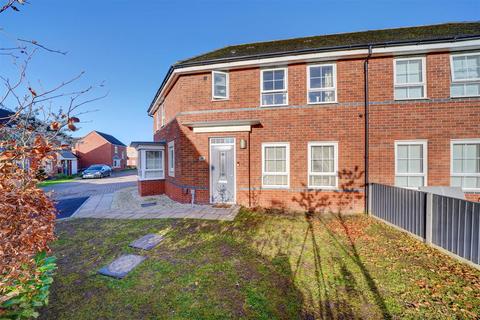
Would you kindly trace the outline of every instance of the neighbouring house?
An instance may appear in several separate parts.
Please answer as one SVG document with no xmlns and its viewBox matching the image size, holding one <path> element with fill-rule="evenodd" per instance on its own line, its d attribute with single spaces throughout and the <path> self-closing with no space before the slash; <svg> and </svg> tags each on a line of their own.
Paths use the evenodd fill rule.
<svg viewBox="0 0 480 320">
<path fill-rule="evenodd" d="M 78 140 L 75 145 L 74 152 L 79 160 L 79 167 L 84 169 L 94 164 L 107 164 L 115 170 L 125 169 L 127 164 L 126 145 L 113 136 L 108 134 L 97 131 L 92 131 L 84 137 L 79 139 Z"/>
<path fill-rule="evenodd" d="M 127 154 L 127 167 L 131 167 L 133 168 L 137 167 L 137 151 L 134 147 L 128 146 L 126 150 Z"/>
<path fill-rule="evenodd" d="M 148 114 L 154 119 L 153 142 L 132 142 L 139 152 L 138 184 L 140 195 L 165 193 L 172 199 L 183 202 L 210 203 L 235 203 L 247 206 L 285 207 L 294 209 L 364 211 L 368 200 L 365 185 L 374 182 L 409 188 L 425 186 L 452 186 L 462 188 L 469 199 L 476 200 L 480 197 L 480 22 L 445 24 L 327 35 L 230 46 L 191 58 L 172 65 L 148 109 Z"/>
<path fill-rule="evenodd" d="M 60 174 L 73 175 L 77 173 L 77 158 L 70 150 L 66 150 L 57 151 L 51 155 L 51 158 L 43 160 L 41 168 L 43 168 L 45 176 L 51 177 Z M 6 125 L 12 128 L 13 132 L 16 130 L 13 123 L 9 119 L 16 114 L 14 112 L 0 108 L 0 125 Z M 67 146 L 72 146 L 72 138 L 64 132 L 59 132 L 55 140 L 58 145 Z M 28 168 L 31 164 L 31 159 L 24 159 L 23 161 L 19 161 L 19 167 Z M 33 117 L 31 119 L 31 123 L 39 128 L 46 125 L 41 121 Z"/>
</svg>

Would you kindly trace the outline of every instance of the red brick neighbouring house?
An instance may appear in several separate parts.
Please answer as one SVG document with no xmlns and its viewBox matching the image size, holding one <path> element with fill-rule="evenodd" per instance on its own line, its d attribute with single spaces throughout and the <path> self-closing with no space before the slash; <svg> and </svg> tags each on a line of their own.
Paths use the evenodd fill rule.
<svg viewBox="0 0 480 320">
<path fill-rule="evenodd" d="M 469 199 L 477 200 L 480 195 L 480 23 L 454 23 L 438 25 L 320 36 L 231 46 L 179 62 L 171 67 L 147 112 L 154 120 L 154 143 L 138 142 L 131 144 L 139 150 L 139 190 L 142 195 L 164 193 L 177 201 L 203 203 L 228 202 L 249 206 L 286 207 L 294 209 L 363 211 L 365 203 L 365 183 L 375 182 L 413 188 L 424 186 L 461 186 Z"/>
<path fill-rule="evenodd" d="M 84 169 L 94 164 L 107 164 L 115 170 L 126 169 L 126 145 L 111 135 L 97 131 L 93 131 L 77 141 L 75 147 L 75 153 L 79 159 L 79 168 Z"/>
</svg>

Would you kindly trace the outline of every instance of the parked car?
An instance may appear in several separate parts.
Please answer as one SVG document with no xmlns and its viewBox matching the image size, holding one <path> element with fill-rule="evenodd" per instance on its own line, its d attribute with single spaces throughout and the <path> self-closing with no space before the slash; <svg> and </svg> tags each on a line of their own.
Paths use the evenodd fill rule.
<svg viewBox="0 0 480 320">
<path fill-rule="evenodd" d="M 97 165 L 92 165 L 83 171 L 82 176 L 83 179 L 90 178 L 102 178 L 104 177 L 111 176 L 112 168 L 107 165 L 99 164 L 95 164 Z"/>
</svg>

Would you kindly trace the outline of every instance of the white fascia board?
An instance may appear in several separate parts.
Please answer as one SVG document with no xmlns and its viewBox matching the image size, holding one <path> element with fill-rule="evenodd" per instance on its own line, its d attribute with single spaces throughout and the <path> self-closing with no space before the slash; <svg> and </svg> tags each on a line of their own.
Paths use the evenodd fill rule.
<svg viewBox="0 0 480 320">
<path fill-rule="evenodd" d="M 355 49 L 351 50 L 329 51 L 322 52 L 275 57 L 217 63 L 195 66 L 178 68 L 173 70 L 166 83 L 155 102 L 155 106 L 148 115 L 152 115 L 158 107 L 158 101 L 169 87 L 180 74 L 186 74 L 217 69 L 231 69 L 247 67 L 264 66 L 269 66 L 294 62 L 304 62 L 309 63 L 313 62 L 332 61 L 339 59 L 362 57 L 368 55 L 368 49 Z M 480 49 L 480 39 L 475 40 L 457 41 L 450 41 L 438 43 L 412 45 L 381 47 L 372 47 L 372 56 L 393 55 L 421 54 L 433 51 L 448 51 L 471 50 Z"/>
</svg>

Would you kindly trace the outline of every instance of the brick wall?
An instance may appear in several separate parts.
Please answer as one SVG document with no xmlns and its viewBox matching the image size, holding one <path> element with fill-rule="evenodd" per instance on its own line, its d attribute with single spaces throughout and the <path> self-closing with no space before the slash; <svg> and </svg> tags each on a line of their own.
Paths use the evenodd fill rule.
<svg viewBox="0 0 480 320">
<path fill-rule="evenodd" d="M 175 141 L 175 177 L 166 177 L 166 193 L 176 200 L 188 203 L 192 198 L 181 190 L 195 188 L 199 202 L 209 202 L 209 137 L 227 136 L 236 138 L 237 202 L 244 205 L 274 206 L 301 209 L 311 208 L 350 211 L 359 211 L 363 210 L 364 152 L 364 104 L 363 59 L 337 60 L 337 87 L 338 103 L 315 105 L 307 105 L 306 64 L 293 64 L 288 66 L 288 85 L 289 107 L 260 108 L 260 68 L 248 68 L 230 71 L 230 98 L 225 101 L 211 101 L 211 72 L 180 76 L 165 98 L 167 125 L 160 130 L 155 130 L 155 140 Z M 450 84 L 449 54 L 445 53 L 428 54 L 426 59 L 427 75 L 427 100 L 393 101 L 393 57 L 372 58 L 369 65 L 370 133 L 370 182 L 394 184 L 394 140 L 428 139 L 428 185 L 450 185 L 450 139 L 467 138 L 480 138 L 480 99 L 450 99 Z M 353 192 L 307 190 L 307 144 L 311 141 L 338 141 L 339 171 L 343 171 L 339 185 Z M 267 190 L 261 188 L 261 146 L 262 142 L 290 142 L 290 186 L 288 190 Z M 195 133 L 180 123 L 195 121 L 230 120 L 238 119 L 259 119 L 261 124 L 252 128 L 251 134 L 243 132 L 227 133 Z M 240 138 L 249 141 L 247 149 L 239 149 Z M 202 155 L 207 161 L 198 160 Z"/>
<path fill-rule="evenodd" d="M 86 168 L 94 164 L 105 164 L 113 167 L 113 156 L 116 155 L 121 159 L 121 167 L 117 169 L 125 169 L 127 160 L 126 153 L 126 146 L 117 146 L 119 151 L 115 155 L 115 146 L 108 142 L 102 137 L 95 132 L 91 132 L 77 142 L 74 149 L 74 153 L 79 157 L 79 168 L 82 169 Z M 124 152 L 124 159 L 122 159 L 121 153 Z"/>
<path fill-rule="evenodd" d="M 138 191 L 141 196 L 149 196 L 153 195 L 164 194 L 165 192 L 165 181 L 163 180 L 145 180 L 141 181 L 138 181 Z"/>
</svg>

